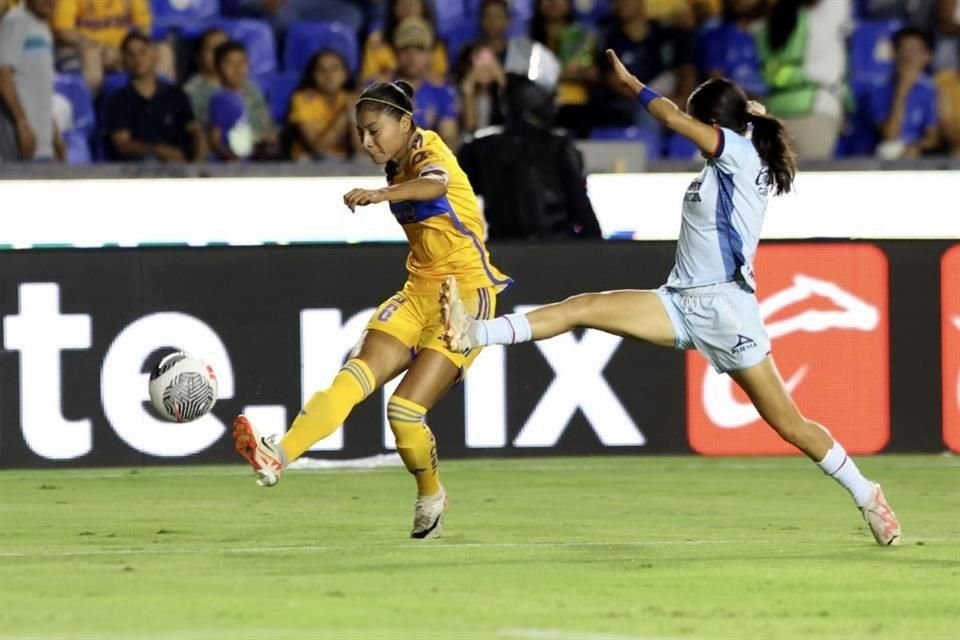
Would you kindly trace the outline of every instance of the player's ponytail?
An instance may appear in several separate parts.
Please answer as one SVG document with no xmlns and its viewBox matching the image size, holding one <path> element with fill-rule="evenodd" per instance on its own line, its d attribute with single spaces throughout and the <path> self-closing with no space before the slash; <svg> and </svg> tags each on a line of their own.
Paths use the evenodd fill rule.
<svg viewBox="0 0 960 640">
<path fill-rule="evenodd" d="M 393 82 L 382 82 L 372 84 L 363 91 L 356 104 L 356 110 L 366 109 L 384 112 L 398 120 L 407 115 L 413 122 L 414 105 L 413 101 L 414 87 L 401 79 Z"/>
<path fill-rule="evenodd" d="M 787 133 L 782 121 L 769 115 L 758 113 L 750 113 L 748 117 L 752 127 L 752 142 L 759 156 L 767 167 L 767 183 L 773 188 L 775 196 L 790 192 L 796 172 L 796 157 L 790 146 Z"/>
</svg>

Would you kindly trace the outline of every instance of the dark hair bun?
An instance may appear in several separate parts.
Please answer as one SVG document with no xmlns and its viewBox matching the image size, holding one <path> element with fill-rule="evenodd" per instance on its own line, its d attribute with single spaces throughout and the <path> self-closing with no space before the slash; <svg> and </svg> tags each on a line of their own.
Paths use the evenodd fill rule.
<svg viewBox="0 0 960 640">
<path fill-rule="evenodd" d="M 407 98 L 412 100 L 415 91 L 413 86 L 409 83 L 403 80 L 397 80 L 392 83 L 401 90 Z"/>
</svg>

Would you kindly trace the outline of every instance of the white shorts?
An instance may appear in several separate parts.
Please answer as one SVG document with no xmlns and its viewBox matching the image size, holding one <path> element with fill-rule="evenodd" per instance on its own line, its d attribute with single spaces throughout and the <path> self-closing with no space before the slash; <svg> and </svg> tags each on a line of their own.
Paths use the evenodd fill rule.
<svg viewBox="0 0 960 640">
<path fill-rule="evenodd" d="M 756 296 L 744 289 L 736 281 L 699 287 L 679 289 L 663 286 L 656 291 L 665 308 L 673 326 L 676 338 L 675 346 L 679 351 L 695 348 L 706 357 L 718 372 L 723 373 L 750 368 L 762 362 L 770 353 L 771 343 L 762 321 Z"/>
</svg>

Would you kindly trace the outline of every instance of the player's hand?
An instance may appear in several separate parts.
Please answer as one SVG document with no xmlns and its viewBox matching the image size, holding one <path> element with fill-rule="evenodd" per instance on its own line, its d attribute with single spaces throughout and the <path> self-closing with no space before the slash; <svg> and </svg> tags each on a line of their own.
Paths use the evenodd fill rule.
<svg viewBox="0 0 960 640">
<path fill-rule="evenodd" d="M 379 203 L 386 200 L 386 192 L 382 189 L 369 190 L 365 189 L 354 189 L 343 196 L 344 203 L 353 213 L 356 207 Z"/>
<path fill-rule="evenodd" d="M 753 100 L 748 100 L 747 105 L 747 110 L 748 114 L 756 116 L 762 116 L 766 115 L 767 111 L 765 106 L 761 103 L 757 101 Z"/>
<path fill-rule="evenodd" d="M 625 67 L 615 52 L 611 49 L 607 49 L 606 54 L 609 61 L 618 80 L 635 93 L 639 93 L 643 88 L 643 84 L 632 74 Z"/>
</svg>

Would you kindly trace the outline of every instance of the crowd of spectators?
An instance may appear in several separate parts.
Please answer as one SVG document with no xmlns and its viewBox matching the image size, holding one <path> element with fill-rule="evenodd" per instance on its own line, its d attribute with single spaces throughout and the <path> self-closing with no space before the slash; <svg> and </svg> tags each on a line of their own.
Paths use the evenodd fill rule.
<svg viewBox="0 0 960 640">
<path fill-rule="evenodd" d="M 190 6 L 212 6 L 211 15 L 183 22 L 157 21 L 160 9 L 183 4 L 165 0 L 0 0 L 0 160 L 149 161 L 160 162 L 349 159 L 359 151 L 350 109 L 357 91 L 373 81 L 403 79 L 415 86 L 416 123 L 435 130 L 454 148 L 468 134 L 506 121 L 501 91 L 505 84 L 504 60 L 510 38 L 525 37 L 544 44 L 556 57 L 561 69 L 555 97 L 557 126 L 580 138 L 641 139 L 658 155 L 686 159 L 695 150 L 666 136 L 613 76 L 602 51 L 613 48 L 631 72 L 680 105 L 706 77 L 729 76 L 786 123 L 802 160 L 875 154 L 887 159 L 960 152 L 960 0 L 379 0 L 191 0 Z M 297 28 L 321 24 L 337 37 L 302 38 Z"/>
</svg>

